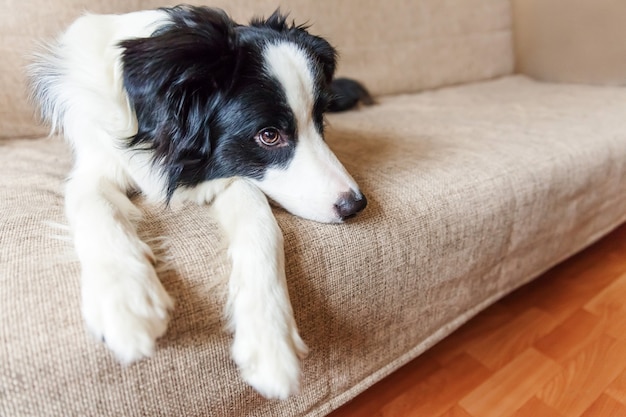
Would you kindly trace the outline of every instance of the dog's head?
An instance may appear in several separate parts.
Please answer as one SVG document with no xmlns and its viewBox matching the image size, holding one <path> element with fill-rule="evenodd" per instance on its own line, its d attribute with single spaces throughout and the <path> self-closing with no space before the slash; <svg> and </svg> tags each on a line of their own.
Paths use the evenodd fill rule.
<svg viewBox="0 0 626 417">
<path fill-rule="evenodd" d="M 253 20 L 249 26 L 238 25 L 220 10 L 190 7 L 167 9 L 168 20 L 150 37 L 121 42 L 124 86 L 138 121 L 138 132 L 131 140 L 131 147 L 153 150 L 156 165 L 162 167 L 168 186 L 169 198 L 177 188 L 193 186 L 207 180 L 237 176 L 248 177 L 268 196 L 293 214 L 323 222 L 339 222 L 354 215 L 366 206 L 366 200 L 355 182 L 325 143 L 323 136 L 324 124 L 323 115 L 329 100 L 329 86 L 335 70 L 336 52 L 326 40 L 308 33 L 305 27 L 286 24 L 286 18 L 277 12 L 265 20 Z"/>
</svg>

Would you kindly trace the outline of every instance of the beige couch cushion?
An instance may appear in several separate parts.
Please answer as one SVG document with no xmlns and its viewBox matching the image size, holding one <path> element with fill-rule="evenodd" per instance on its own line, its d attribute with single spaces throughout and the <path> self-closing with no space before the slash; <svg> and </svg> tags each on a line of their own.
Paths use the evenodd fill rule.
<svg viewBox="0 0 626 417">
<path fill-rule="evenodd" d="M 87 337 L 79 312 L 79 269 L 65 231 L 47 223 L 63 223 L 62 182 L 70 167 L 70 154 L 58 139 L 0 141 L 0 335 L 0 416 L 126 415 L 173 416 L 322 416 L 420 353 L 491 302 L 599 237 L 626 218 L 626 89 L 539 84 L 522 77 L 513 77 L 422 94 L 383 98 L 379 106 L 331 117 L 328 141 L 366 192 L 371 204 L 359 217 L 344 225 L 320 225 L 275 210 L 285 237 L 288 279 L 296 317 L 312 355 L 304 361 L 303 393 L 284 402 L 264 400 L 242 381 L 229 357 L 230 336 L 225 332 L 222 311 L 229 264 L 218 232 L 202 207 L 181 207 L 163 211 L 149 207 L 140 228 L 145 236 L 162 236 L 166 247 L 160 251 L 170 261 L 159 277 L 178 303 L 171 324 L 154 357 L 128 367 L 119 366 L 103 346 Z"/>
<path fill-rule="evenodd" d="M 339 73 L 362 79 L 375 94 L 418 91 L 422 89 L 490 78 L 512 72 L 513 64 L 509 0 L 457 0 L 442 2 L 438 0 L 391 0 L 381 1 L 345 0 L 339 1 L 277 0 L 192 0 L 193 4 L 206 4 L 224 8 L 239 22 L 246 22 L 254 15 L 268 16 L 280 5 L 283 11 L 290 12 L 295 22 L 312 24 L 312 32 L 326 36 L 339 50 L 342 56 Z M 5 0 L 5 9 L 12 12 L 0 14 L 0 83 L 0 119 L 2 123 L 0 137 L 22 137 L 44 134 L 46 129 L 33 122 L 34 111 L 27 101 L 24 69 L 29 51 L 35 50 L 35 40 L 49 40 L 85 10 L 101 13 L 119 12 L 177 4 L 151 0 L 113 1 L 94 0 L 62 2 L 62 7 L 43 0 L 15 1 Z"/>
</svg>

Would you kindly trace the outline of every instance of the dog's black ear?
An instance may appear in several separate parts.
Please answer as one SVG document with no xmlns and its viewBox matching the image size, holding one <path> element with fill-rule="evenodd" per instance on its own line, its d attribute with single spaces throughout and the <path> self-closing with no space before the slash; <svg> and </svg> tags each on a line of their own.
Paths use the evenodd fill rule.
<svg viewBox="0 0 626 417">
<path fill-rule="evenodd" d="M 132 100 L 138 103 L 156 93 L 169 97 L 178 90 L 192 89 L 213 90 L 225 85 L 225 81 L 231 76 L 236 63 L 235 45 L 236 39 L 234 28 L 236 24 L 222 11 L 218 9 L 180 6 L 167 10 L 171 21 L 159 29 L 149 37 L 126 40 L 119 45 L 123 48 L 122 58 L 125 88 Z"/>
<path fill-rule="evenodd" d="M 311 52 L 315 56 L 321 67 L 326 84 L 330 84 L 335 72 L 337 63 L 337 51 L 323 38 L 309 34 L 307 41 Z"/>
<path fill-rule="evenodd" d="M 372 105 L 376 103 L 366 88 L 360 83 L 358 81 L 346 78 L 338 78 L 333 80 L 330 86 L 331 94 L 328 104 L 327 110 L 331 112 L 339 112 L 349 110 L 355 107 L 360 103 L 367 105 Z"/>
<path fill-rule="evenodd" d="M 128 145 L 154 151 L 154 160 L 162 166 L 168 179 L 168 198 L 172 195 L 176 187 L 180 184 L 183 171 L 191 165 L 204 163 L 212 151 L 208 136 L 207 112 L 216 95 L 231 85 L 237 63 L 235 24 L 222 10 L 196 7 L 177 7 L 166 10 L 169 15 L 169 22 L 149 37 L 123 41 L 120 45 L 122 49 L 123 80 L 125 89 L 138 121 L 138 131 Z M 200 166 L 186 171 L 198 174 Z"/>
<path fill-rule="evenodd" d="M 268 18 L 256 17 L 252 18 L 250 22 L 250 26 L 255 27 L 264 27 L 280 32 L 285 32 L 296 27 L 294 22 L 290 25 L 287 23 L 288 13 L 284 15 L 278 7 Z"/>
</svg>

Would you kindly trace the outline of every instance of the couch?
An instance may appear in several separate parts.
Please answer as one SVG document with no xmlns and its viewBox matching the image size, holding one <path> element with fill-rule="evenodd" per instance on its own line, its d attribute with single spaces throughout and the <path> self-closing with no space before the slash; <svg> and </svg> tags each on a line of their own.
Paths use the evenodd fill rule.
<svg viewBox="0 0 626 417">
<path fill-rule="evenodd" d="M 266 400 L 243 382 L 229 354 L 231 336 L 225 328 L 223 310 L 229 263 L 217 226 L 200 206 L 180 206 L 167 208 L 144 205 L 140 229 L 160 256 L 160 279 L 177 303 L 172 320 L 153 357 L 128 366 L 120 365 L 103 345 L 87 334 L 80 313 L 79 265 L 74 256 L 63 210 L 63 182 L 71 166 L 71 152 L 59 137 L 47 137 L 47 129 L 35 120 L 33 107 L 28 103 L 24 67 L 38 40 L 52 37 L 84 11 L 118 13 L 172 3 L 142 0 L 94 0 L 57 2 L 4 0 L 0 23 L 0 416 L 324 416 L 428 349 L 487 306 L 603 236 L 626 220 L 626 87 L 626 65 L 613 57 L 617 46 L 606 46 L 624 9 L 618 0 L 599 2 L 614 9 L 586 38 L 579 33 L 597 2 L 590 0 L 342 0 L 281 0 L 279 5 L 299 23 L 308 22 L 313 32 L 327 37 L 341 52 L 339 74 L 361 79 L 370 89 L 379 103 L 352 112 L 329 115 L 328 143 L 355 178 L 370 201 L 366 211 L 344 225 L 327 225 L 299 219 L 277 208 L 275 213 L 284 234 L 289 287 L 297 322 L 311 353 L 303 362 L 302 391 L 285 401 Z M 277 0 L 215 0 L 209 4 L 226 9 L 236 20 L 246 22 L 252 15 L 268 15 L 276 8 Z M 591 64 L 571 42 L 582 39 L 595 47 Z"/>
</svg>

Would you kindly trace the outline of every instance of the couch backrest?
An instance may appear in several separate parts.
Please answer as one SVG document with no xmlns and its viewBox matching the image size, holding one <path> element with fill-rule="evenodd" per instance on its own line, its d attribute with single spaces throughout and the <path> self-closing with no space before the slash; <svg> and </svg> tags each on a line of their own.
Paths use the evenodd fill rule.
<svg viewBox="0 0 626 417">
<path fill-rule="evenodd" d="M 36 113 L 32 105 L 28 103 L 25 71 L 24 67 L 28 61 L 28 57 L 36 48 L 37 43 L 51 40 L 67 25 L 87 10 L 101 13 L 122 12 L 129 11 L 141 7 L 141 0 L 111 0 L 91 1 L 69 0 L 50 2 L 43 0 L 0 0 L 0 71 L 0 138 L 30 137 L 47 133 L 47 129 L 39 125 L 34 116 Z"/>
<path fill-rule="evenodd" d="M 338 74 L 361 79 L 377 95 L 401 93 L 490 78 L 510 73 L 513 69 L 513 60 L 510 5 L 508 0 L 222 0 L 189 0 L 190 4 L 204 4 L 223 8 L 238 22 L 245 23 L 254 15 L 267 16 L 279 6 L 298 23 L 312 24 L 311 31 L 327 38 L 338 48 L 341 56 Z M 35 136 L 46 131 L 33 120 L 34 111 L 26 99 L 26 87 L 24 71 L 28 53 L 34 49 L 37 40 L 50 39 L 85 10 L 100 13 L 120 13 L 143 8 L 153 8 L 177 3 L 151 0 L 102 0 L 50 2 L 42 0 L 15 1 L 5 0 L 0 19 L 0 50 L 3 58 L 0 62 L 0 137 Z"/>
<path fill-rule="evenodd" d="M 545 81 L 594 84 L 626 85 L 626 1 L 622 0 L 513 0 L 515 30 L 516 66 L 517 71 Z"/>
</svg>

